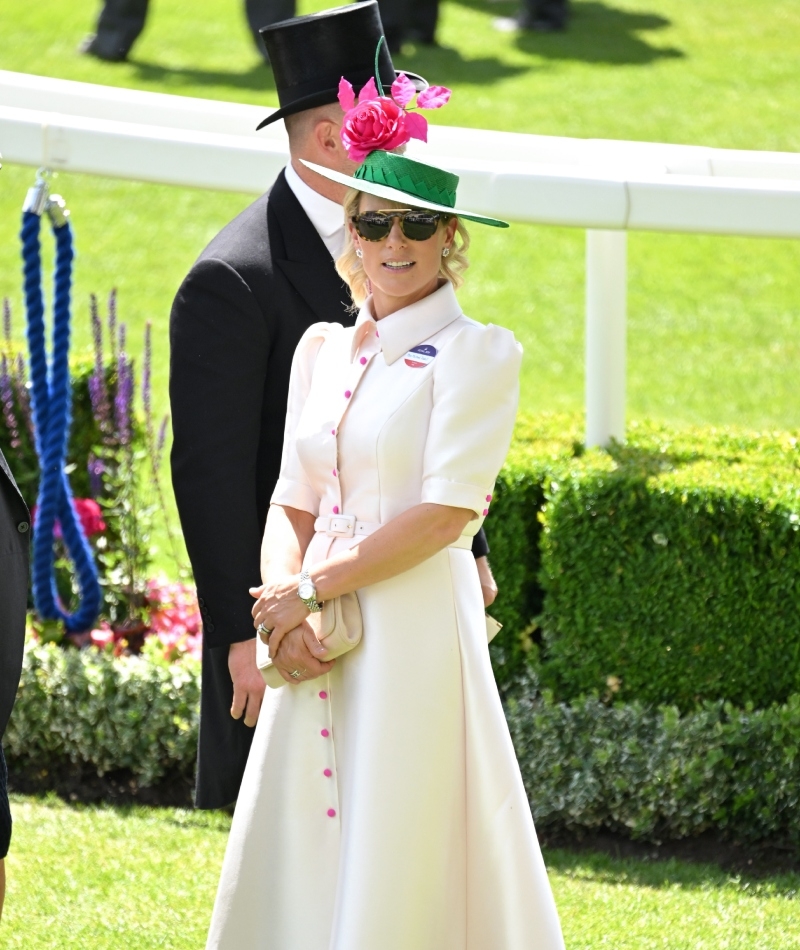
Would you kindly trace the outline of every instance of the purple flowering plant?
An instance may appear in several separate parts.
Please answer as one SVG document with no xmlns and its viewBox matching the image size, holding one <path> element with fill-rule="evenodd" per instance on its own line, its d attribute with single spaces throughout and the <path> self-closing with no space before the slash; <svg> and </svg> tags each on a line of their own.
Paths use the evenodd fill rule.
<svg viewBox="0 0 800 950">
<path fill-rule="evenodd" d="M 77 506 L 102 512 L 96 523 L 104 527 L 90 536 L 105 593 L 102 622 L 133 642 L 148 627 L 150 568 L 152 558 L 151 533 L 157 512 L 166 521 L 167 537 L 177 564 L 182 567 L 161 478 L 161 462 L 168 429 L 168 417 L 156 421 L 152 411 L 152 344 L 150 324 L 145 331 L 145 350 L 141 380 L 141 413 L 136 410 L 136 367 L 127 350 L 126 325 L 118 320 L 116 291 L 110 293 L 105 319 L 101 318 L 96 295 L 90 296 L 89 309 L 93 346 L 92 361 L 76 358 L 71 365 L 73 405 L 67 466 Z M 27 500 L 34 505 L 39 476 L 30 403 L 30 384 L 26 359 L 13 343 L 11 307 L 4 299 L 0 348 L 0 443 Z M 76 592 L 70 564 L 56 537 L 57 583 L 62 602 L 69 604 Z"/>
</svg>

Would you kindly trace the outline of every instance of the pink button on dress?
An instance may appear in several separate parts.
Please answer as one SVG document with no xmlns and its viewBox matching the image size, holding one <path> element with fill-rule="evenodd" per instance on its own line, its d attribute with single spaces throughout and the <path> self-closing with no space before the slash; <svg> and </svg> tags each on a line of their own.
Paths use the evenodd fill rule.
<svg viewBox="0 0 800 950">
<path fill-rule="evenodd" d="M 405 573 L 357 591 L 364 619 L 363 641 L 321 678 L 266 691 L 232 824 L 207 945 L 217 950 L 564 950 L 560 926 L 489 659 L 480 584 L 470 546 L 509 446 L 516 412 L 521 350 L 510 331 L 465 318 L 449 283 L 426 298 L 381 320 L 379 340 L 368 299 L 353 329 L 325 323 L 311 326 L 300 341 L 293 362 L 282 470 L 272 500 L 325 519 L 337 509 L 363 523 L 384 523 L 422 502 L 471 509 L 475 515 L 460 542 Z M 303 562 L 311 566 L 360 542 L 317 531 Z M 428 362 L 404 356 L 422 345 Z"/>
</svg>

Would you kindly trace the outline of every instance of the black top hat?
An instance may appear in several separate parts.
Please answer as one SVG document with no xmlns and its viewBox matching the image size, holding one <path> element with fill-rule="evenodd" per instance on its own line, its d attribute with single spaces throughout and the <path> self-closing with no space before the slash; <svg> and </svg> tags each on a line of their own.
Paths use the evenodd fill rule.
<svg viewBox="0 0 800 950">
<path fill-rule="evenodd" d="M 358 91 L 375 73 L 375 51 L 383 33 L 377 0 L 364 1 L 278 22 L 260 30 L 272 65 L 280 107 L 257 126 L 259 129 L 289 115 L 337 101 L 339 82 L 343 75 Z M 379 52 L 378 69 L 382 83 L 389 87 L 397 76 L 390 54 L 384 41 Z M 405 72 L 420 92 L 428 85 L 422 77 Z"/>
</svg>

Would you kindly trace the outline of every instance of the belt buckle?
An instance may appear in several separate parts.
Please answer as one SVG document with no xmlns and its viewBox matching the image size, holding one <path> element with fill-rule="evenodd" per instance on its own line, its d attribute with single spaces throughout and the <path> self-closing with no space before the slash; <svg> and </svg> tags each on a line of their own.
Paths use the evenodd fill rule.
<svg viewBox="0 0 800 950">
<path fill-rule="evenodd" d="M 349 515 L 330 516 L 328 527 L 326 531 L 327 536 L 332 537 L 353 538 L 355 533 L 356 517 Z"/>
</svg>

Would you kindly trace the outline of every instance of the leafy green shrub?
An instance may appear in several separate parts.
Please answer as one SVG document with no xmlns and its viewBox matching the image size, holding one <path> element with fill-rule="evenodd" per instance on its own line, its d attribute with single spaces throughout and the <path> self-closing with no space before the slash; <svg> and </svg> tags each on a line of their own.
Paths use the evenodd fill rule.
<svg viewBox="0 0 800 950">
<path fill-rule="evenodd" d="M 510 452 L 496 484 L 491 506 L 491 512 L 484 525 L 491 551 L 490 562 L 499 590 L 498 599 L 489 611 L 505 627 L 489 647 L 498 684 L 506 684 L 536 653 L 532 636 L 535 626 L 532 622 L 542 611 L 543 591 L 539 582 L 541 529 L 539 514 L 544 502 L 544 486 L 550 468 L 572 457 L 579 442 L 578 421 L 575 417 L 560 415 L 542 415 L 532 419 L 524 416 L 519 420 Z"/>
<path fill-rule="evenodd" d="M 589 692 L 616 694 L 618 699 L 675 704 L 686 711 L 705 699 L 724 699 L 739 705 L 765 706 L 785 700 L 800 688 L 800 450 L 796 439 L 786 434 L 747 434 L 729 430 L 633 425 L 626 444 L 549 464 L 544 489 L 541 583 L 545 593 L 541 623 L 544 641 L 543 682 L 564 700 Z"/>
<path fill-rule="evenodd" d="M 564 705 L 538 693 L 535 677 L 528 672 L 517 678 L 507 697 L 506 713 L 534 815 L 540 828 L 609 829 L 648 839 L 689 837 L 714 828 L 751 841 L 780 835 L 800 844 L 800 696 L 764 710 L 738 709 L 723 703 L 709 703 L 682 717 L 675 707 L 649 709 L 640 704 L 607 706 L 593 697 Z M 17 701 L 4 741 L 10 764 L 49 769 L 67 760 L 93 767 L 99 774 L 129 768 L 142 786 L 154 785 L 169 772 L 193 773 L 196 751 L 200 681 L 200 663 L 188 657 L 174 664 L 164 661 L 160 644 L 135 657 L 28 644 Z"/>
<path fill-rule="evenodd" d="M 194 768 L 199 714 L 199 663 L 188 658 L 170 664 L 159 655 L 160 647 L 146 648 L 141 656 L 114 657 L 108 652 L 64 650 L 52 644 L 40 645 L 28 644 L 17 699 L 3 743 L 10 762 L 18 760 L 43 769 L 64 759 L 94 767 L 100 775 L 116 769 L 130 769 L 144 787 L 156 783 L 167 771 L 177 768 L 189 772 Z"/>
<path fill-rule="evenodd" d="M 540 828 L 607 829 L 650 840 L 685 838 L 713 828 L 748 841 L 781 836 L 800 843 L 800 696 L 793 696 L 788 703 L 758 711 L 737 709 L 726 703 L 708 703 L 683 717 L 675 707 L 648 709 L 639 704 L 608 706 L 590 697 L 570 704 L 556 703 L 528 688 L 516 691 L 507 701 L 507 716 L 535 820 Z"/>
<path fill-rule="evenodd" d="M 151 531 L 154 512 L 160 508 L 177 569 L 184 573 L 166 502 L 161 471 L 168 421 L 165 416 L 156 432 L 151 399 L 152 336 L 150 323 L 146 324 L 144 355 L 141 376 L 142 415 L 135 413 L 136 374 L 134 362 L 126 353 L 126 324 L 118 322 L 116 292 L 110 292 L 106 320 L 100 318 L 96 296 L 90 295 L 89 313 L 94 345 L 93 360 L 79 357 L 70 361 L 71 415 L 65 470 L 69 477 L 77 513 L 94 554 L 104 598 L 102 617 L 117 630 L 140 628 L 146 613 L 146 590 L 152 554 Z M 3 338 L 0 342 L 0 443 L 29 506 L 35 505 L 40 472 L 36 453 L 29 368 L 23 354 L 14 349 L 10 305 L 3 300 Z M 70 606 L 79 592 L 72 564 L 57 525 L 54 536 L 56 586 L 61 603 Z M 59 636 L 60 624 L 47 621 L 47 636 Z"/>
</svg>

